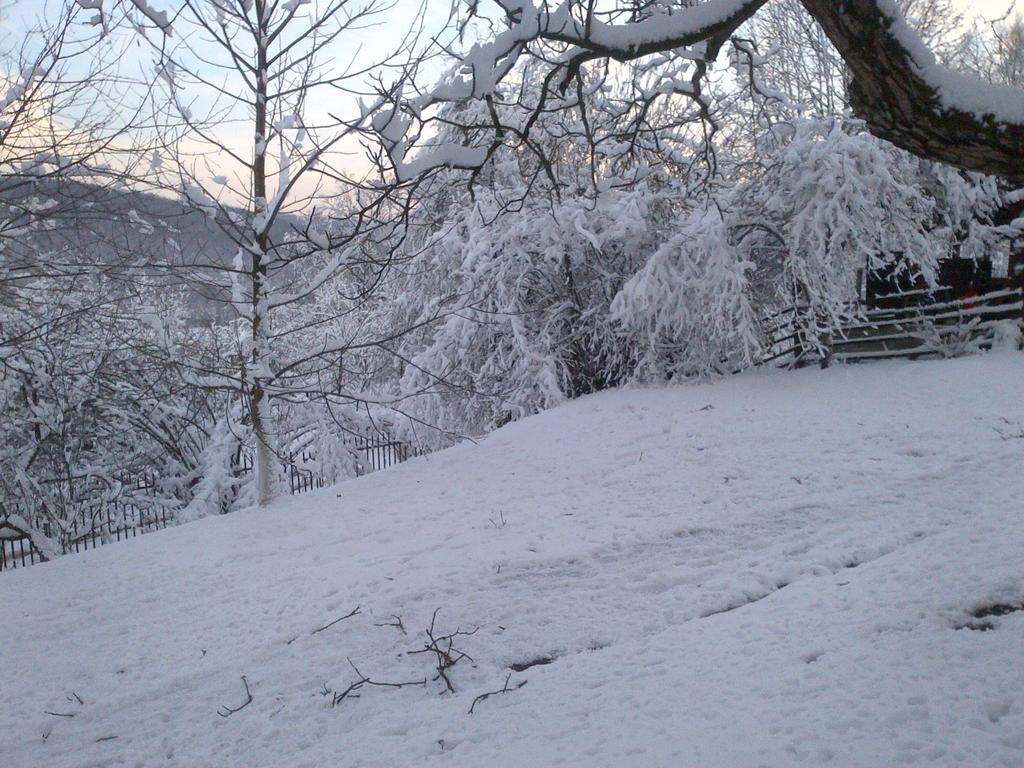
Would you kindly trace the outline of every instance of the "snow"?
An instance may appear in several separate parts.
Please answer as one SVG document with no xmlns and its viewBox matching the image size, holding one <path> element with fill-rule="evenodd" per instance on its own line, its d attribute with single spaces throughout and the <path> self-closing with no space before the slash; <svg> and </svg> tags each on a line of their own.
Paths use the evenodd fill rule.
<svg viewBox="0 0 1024 768">
<path fill-rule="evenodd" d="M 157 27 L 163 31 L 166 35 L 172 35 L 172 26 L 165 11 L 159 11 L 151 7 L 146 0 L 130 0 L 131 4 Z"/>
<path fill-rule="evenodd" d="M 364 121 L 369 114 L 371 127 L 377 132 L 387 151 L 397 179 L 403 181 L 414 180 L 434 167 L 471 168 L 484 164 L 488 153 L 486 147 L 469 147 L 446 144 L 431 147 L 430 151 L 412 160 L 407 160 L 408 144 L 405 135 L 412 120 L 398 109 L 404 98 L 400 87 L 394 97 L 394 103 L 388 108 L 378 108 L 367 111 L 364 106 L 360 107 Z"/>
<path fill-rule="evenodd" d="M 571 3 L 564 3 L 551 13 L 542 28 L 547 34 L 564 35 L 568 40 L 583 42 L 604 49 L 628 51 L 650 45 L 657 45 L 668 41 L 692 39 L 691 43 L 707 34 L 707 30 L 747 14 L 760 3 L 755 0 L 708 0 L 702 3 L 683 8 L 653 5 L 648 17 L 638 22 L 626 24 L 610 24 L 595 20 L 586 25 L 572 18 Z"/>
<path fill-rule="evenodd" d="M 48 72 L 43 66 L 28 66 L 23 68 L 18 78 L 13 82 L 0 99 L 0 113 L 6 110 L 12 105 L 24 98 L 35 81 L 44 78 Z"/>
<path fill-rule="evenodd" d="M 744 375 L 710 384 L 603 392 L 513 424 L 475 445 L 466 444 L 275 506 L 201 521 L 0 576 L 0 685 L 0 766 L 18 766 L 556 766 L 886 766 L 899 764 L 1013 766 L 1024 764 L 1024 611 L 989 618 L 991 631 L 957 630 L 986 604 L 1024 604 L 1023 436 L 1024 355 L 1003 352 L 950 361 L 908 362 Z M 455 644 L 470 655 L 449 671 L 456 693 L 444 694 L 422 649 L 425 629 L 437 609 L 437 630 L 480 630 Z M 322 690 L 339 692 L 358 679 L 346 658 L 376 682 L 427 680 L 427 685 L 398 689 L 366 686 L 333 708 Z M 511 666 L 541 657 L 555 660 L 510 675 L 510 691 L 471 705 L 478 694 L 501 689 Z M 245 702 L 244 674 L 253 702 L 225 718 L 216 711 Z M 359 606 L 359 613 L 313 634 Z"/>
<path fill-rule="evenodd" d="M 511 72 L 531 41 L 542 38 L 568 47 L 560 54 L 567 62 L 582 49 L 589 49 L 614 58 L 631 58 L 643 47 L 655 48 L 671 43 L 674 54 L 686 61 L 700 56 L 687 45 L 702 45 L 709 29 L 750 15 L 764 0 L 711 0 L 688 6 L 653 4 L 645 7 L 646 17 L 640 21 L 616 24 L 602 21 L 602 13 L 594 13 L 584 22 L 574 16 L 578 6 L 573 2 L 535 4 L 530 0 L 504 0 L 500 4 L 507 27 L 485 42 L 473 44 L 439 83 L 416 98 L 403 103 L 402 88 L 398 88 L 391 108 L 378 111 L 371 124 L 384 143 L 399 181 L 408 181 L 434 168 L 477 168 L 490 157 L 485 147 L 466 147 L 456 143 L 429 144 L 419 147 L 414 159 L 407 159 L 414 141 L 407 137 L 412 120 L 408 114 L 400 114 L 399 105 L 418 117 L 432 106 L 441 103 L 481 99 L 493 95 L 499 84 Z M 662 92 L 692 94 L 692 84 L 679 78 L 672 78 L 661 84 Z M 475 14 L 476 2 L 467 5 Z"/>
</svg>

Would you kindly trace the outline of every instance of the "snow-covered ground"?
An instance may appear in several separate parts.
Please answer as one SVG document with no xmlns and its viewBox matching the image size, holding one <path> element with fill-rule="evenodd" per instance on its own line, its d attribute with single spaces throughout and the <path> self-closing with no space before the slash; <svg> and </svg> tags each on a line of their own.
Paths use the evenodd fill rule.
<svg viewBox="0 0 1024 768">
<path fill-rule="evenodd" d="M 730 768 L 758 766 L 1024 765 L 1024 611 L 978 619 L 970 611 L 993 604 L 1024 604 L 1024 354 L 993 354 L 969 359 L 752 374 L 706 385 L 602 393 L 504 428 L 477 446 L 466 445 L 262 510 L 215 518 L 0 576 L 0 767 L 54 766 L 599 766 Z M 435 679 L 430 654 L 417 654 L 436 609 L 435 634 L 479 629 L 454 641 L 468 655 L 449 670 L 454 695 Z M 360 679 L 348 660 L 375 682 L 427 682 L 403 689 L 364 685 L 332 707 L 332 698 Z M 511 665 L 554 659 L 510 675 L 509 691 L 471 705 L 478 694 L 502 688 Z M 227 718 L 217 714 L 246 702 L 243 674 L 253 699 Z M 359 606 L 359 613 L 313 633 Z"/>
</svg>

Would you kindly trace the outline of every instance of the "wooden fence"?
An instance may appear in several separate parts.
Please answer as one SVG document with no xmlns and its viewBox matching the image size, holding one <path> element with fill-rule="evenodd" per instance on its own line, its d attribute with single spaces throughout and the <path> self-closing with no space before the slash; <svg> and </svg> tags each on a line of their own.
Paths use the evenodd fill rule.
<svg viewBox="0 0 1024 768">
<path fill-rule="evenodd" d="M 968 345 L 991 343 L 999 325 L 1009 321 L 1020 322 L 1024 316 L 1024 305 L 1021 289 L 1005 289 L 973 297 L 896 309 L 881 309 L 864 312 L 860 318 L 842 327 L 825 339 L 826 364 L 834 360 L 848 362 L 871 359 L 956 354 Z"/>
<path fill-rule="evenodd" d="M 760 363 L 793 367 L 816 363 L 827 365 L 834 361 L 851 362 L 863 360 L 955 354 L 968 345 L 985 345 L 991 343 L 999 326 L 1009 321 L 1024 325 L 1024 297 L 1020 288 L 1009 288 L 963 299 L 916 303 L 910 306 L 866 310 L 855 304 L 842 309 L 839 322 L 812 315 L 807 307 L 793 307 L 769 319 L 766 332 L 766 351 Z M 815 328 L 833 326 L 830 332 L 818 333 Z"/>
<path fill-rule="evenodd" d="M 763 354 L 757 365 L 769 365 L 795 367 L 805 364 L 808 356 L 816 351 L 817 345 L 812 343 L 813 335 L 808 329 L 808 318 L 809 308 L 805 306 L 792 306 L 765 318 L 762 322 L 765 345 Z"/>
<path fill-rule="evenodd" d="M 173 523 L 173 513 L 169 516 L 166 508 L 129 496 L 108 501 L 84 505 L 68 523 L 62 554 L 76 553 L 164 528 Z M 377 435 L 353 435 L 342 440 L 357 455 L 357 476 L 387 468 L 421 454 L 419 449 L 383 433 Z M 43 559 L 28 537 L 0 523 L 0 572 L 37 563 Z M 307 450 L 290 456 L 282 469 L 282 479 L 287 478 L 291 495 L 303 493 L 325 487 L 325 478 L 316 468 L 316 458 Z M 142 473 L 133 476 L 124 472 L 121 483 L 134 492 L 144 492 L 156 488 L 157 480 L 152 474 Z M 252 471 L 252 457 L 243 451 L 239 457 L 238 470 L 242 474 Z M 52 532 L 50 524 L 37 518 L 37 524 L 48 538 Z"/>
</svg>

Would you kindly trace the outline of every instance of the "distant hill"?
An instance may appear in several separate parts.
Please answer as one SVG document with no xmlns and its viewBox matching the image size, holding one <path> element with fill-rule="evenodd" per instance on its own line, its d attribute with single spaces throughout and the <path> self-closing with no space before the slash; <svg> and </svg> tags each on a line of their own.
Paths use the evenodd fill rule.
<svg viewBox="0 0 1024 768">
<path fill-rule="evenodd" d="M 52 207 L 46 211 L 46 227 L 33 233 L 29 240 L 16 239 L 6 245 L 9 257 L 35 261 L 43 251 L 68 269 L 78 268 L 143 271 L 152 278 L 169 286 L 187 285 L 197 322 L 222 321 L 234 316 L 228 302 L 230 295 L 228 274 L 220 269 L 231 265 L 237 251 L 236 245 L 217 221 L 174 198 L 126 189 L 121 186 L 106 186 L 61 180 L 47 180 L 30 185 L 18 184 L 5 190 L 0 182 L 0 196 L 14 211 L 31 199 L 50 201 Z M 282 219 L 281 230 L 290 225 L 288 219 Z"/>
</svg>

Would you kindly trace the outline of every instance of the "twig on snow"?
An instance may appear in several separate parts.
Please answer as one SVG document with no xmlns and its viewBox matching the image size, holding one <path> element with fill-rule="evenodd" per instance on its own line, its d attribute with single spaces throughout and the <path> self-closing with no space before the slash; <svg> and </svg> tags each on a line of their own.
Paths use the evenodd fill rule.
<svg viewBox="0 0 1024 768">
<path fill-rule="evenodd" d="M 454 693 L 454 687 L 447 673 L 453 667 L 462 659 L 474 660 L 468 654 L 454 647 L 454 642 L 458 637 L 471 636 L 479 630 L 479 626 L 471 631 L 463 631 L 459 628 L 450 634 L 442 635 L 435 635 L 435 627 L 436 617 L 440 609 L 434 611 L 430 627 L 425 631 L 430 642 L 424 644 L 424 648 L 407 652 L 411 655 L 422 653 L 434 653 L 436 658 L 436 667 L 438 674 L 433 680 L 443 680 L 448 692 Z"/>
<path fill-rule="evenodd" d="M 226 718 L 235 713 L 243 709 L 253 701 L 253 697 L 250 691 L 245 674 L 241 678 L 241 679 L 245 688 L 246 696 L 246 701 L 236 708 L 233 708 L 223 705 L 218 709 L 217 714 L 222 717 Z"/>
<path fill-rule="evenodd" d="M 1005 417 L 999 418 L 1009 429 L 1006 430 L 996 427 L 994 429 L 1003 441 L 1008 441 L 1014 439 L 1020 439 L 1024 438 L 1024 427 L 1019 421 L 1015 424 Z"/>
<path fill-rule="evenodd" d="M 360 614 L 360 606 L 358 606 L 347 614 L 336 619 L 323 626 L 316 629 L 311 632 L 311 636 L 315 635 L 331 627 L 340 622 L 352 617 Z M 296 635 L 287 641 L 285 645 L 290 645 L 298 639 L 299 635 Z"/>
<path fill-rule="evenodd" d="M 392 614 L 393 622 L 375 623 L 375 627 L 395 627 L 404 635 L 408 634 L 404 625 L 401 616 L 396 614 Z"/>
<path fill-rule="evenodd" d="M 375 681 L 363 674 L 348 657 L 347 660 L 359 679 L 347 687 L 343 692 L 333 693 L 331 707 L 335 707 L 346 698 L 358 698 L 358 691 L 365 685 L 381 687 L 401 688 L 411 686 L 426 686 L 426 679 L 397 683 L 393 682 Z M 322 694 L 332 693 L 327 687 L 325 682 Z"/>
<path fill-rule="evenodd" d="M 502 688 L 498 690 L 487 692 L 479 695 L 474 699 L 470 708 L 467 713 L 472 715 L 477 704 L 492 696 L 503 694 L 520 689 L 527 683 L 526 679 L 521 680 L 513 687 L 509 689 L 509 684 L 511 673 L 509 673 Z"/>
<path fill-rule="evenodd" d="M 310 635 L 315 635 L 329 628 L 342 621 L 360 614 L 360 606 L 358 606 L 347 614 L 338 618 L 323 626 L 312 631 Z"/>
</svg>

